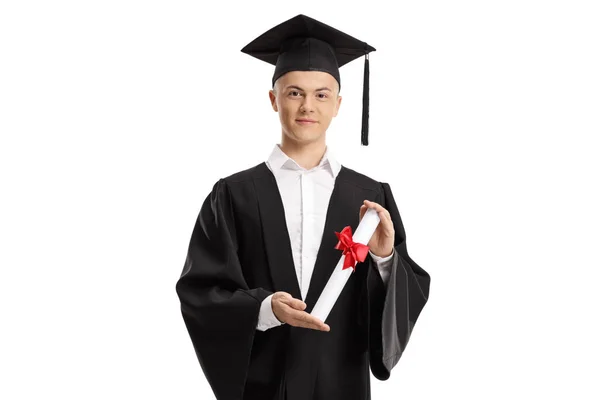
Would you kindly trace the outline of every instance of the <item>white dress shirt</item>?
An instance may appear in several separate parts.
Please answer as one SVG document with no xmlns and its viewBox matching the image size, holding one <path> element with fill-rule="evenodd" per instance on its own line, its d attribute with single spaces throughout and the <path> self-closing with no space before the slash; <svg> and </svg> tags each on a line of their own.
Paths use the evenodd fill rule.
<svg viewBox="0 0 600 400">
<path fill-rule="evenodd" d="M 309 170 L 302 167 L 281 150 L 280 145 L 276 144 L 266 164 L 275 177 L 282 198 L 296 273 L 303 301 L 305 300 L 322 238 L 328 206 L 336 178 L 341 168 L 340 164 L 336 161 L 327 146 L 324 155 L 317 166 Z M 283 324 L 274 315 L 271 305 L 272 294 L 261 302 L 257 329 L 263 331 Z M 389 270 L 394 252 L 386 257 L 379 257 L 369 251 L 370 256 L 375 260 L 384 284 L 389 280 Z"/>
</svg>

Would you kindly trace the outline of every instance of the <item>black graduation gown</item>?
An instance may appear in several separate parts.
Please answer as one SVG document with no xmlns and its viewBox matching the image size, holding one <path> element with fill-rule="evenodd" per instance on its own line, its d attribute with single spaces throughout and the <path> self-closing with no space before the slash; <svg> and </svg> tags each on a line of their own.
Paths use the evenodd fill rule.
<svg viewBox="0 0 600 400">
<path fill-rule="evenodd" d="M 412 260 L 407 253 L 404 228 L 389 185 L 372 179 L 343 166 L 337 177 L 328 207 L 324 231 L 307 295 L 305 311 L 310 313 L 341 256 L 341 251 L 334 248 L 338 240 L 335 234 L 349 224 L 355 232 L 359 222 L 359 209 L 365 199 L 377 202 L 390 212 L 395 228 L 395 248 L 390 279 L 386 288 L 372 258 L 368 255 L 364 262 L 358 263 L 326 321 L 331 329 L 325 332 L 285 324 L 262 332 L 256 329 L 261 303 L 267 296 L 277 291 L 289 292 L 294 298 L 301 298 L 281 197 L 273 174 L 264 163 L 218 180 L 203 203 L 193 230 L 184 267 L 176 286 L 183 317 L 201 367 L 218 400 L 310 400 L 363 400 L 370 399 L 370 383 L 369 366 L 376 379 L 387 380 L 405 349 L 416 321 L 429 296 L 430 275 Z"/>
</svg>

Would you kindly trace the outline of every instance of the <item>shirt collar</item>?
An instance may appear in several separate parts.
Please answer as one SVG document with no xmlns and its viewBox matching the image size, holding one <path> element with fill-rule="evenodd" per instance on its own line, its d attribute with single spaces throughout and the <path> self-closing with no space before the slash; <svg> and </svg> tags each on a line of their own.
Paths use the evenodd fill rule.
<svg viewBox="0 0 600 400">
<path fill-rule="evenodd" d="M 275 145 L 267 161 L 267 165 L 275 175 L 282 169 L 305 170 L 305 169 L 297 164 L 296 161 L 291 158 L 281 150 L 280 144 L 275 144 Z M 341 168 L 340 163 L 336 160 L 328 146 L 326 146 L 325 152 L 317 167 L 314 168 L 325 168 L 330 171 L 334 179 L 336 178 Z"/>
</svg>

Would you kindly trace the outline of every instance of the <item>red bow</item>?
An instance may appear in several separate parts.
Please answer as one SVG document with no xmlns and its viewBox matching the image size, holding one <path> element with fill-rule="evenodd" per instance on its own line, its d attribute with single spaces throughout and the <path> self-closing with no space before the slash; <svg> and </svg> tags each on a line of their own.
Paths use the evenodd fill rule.
<svg viewBox="0 0 600 400">
<path fill-rule="evenodd" d="M 355 265 L 357 261 L 364 262 L 369 250 L 369 246 L 362 244 L 353 242 L 352 237 L 352 231 L 350 226 L 346 226 L 341 232 L 342 233 L 336 232 L 335 233 L 339 240 L 334 249 L 342 250 L 345 257 L 342 270 L 352 267 L 355 272 Z"/>
</svg>

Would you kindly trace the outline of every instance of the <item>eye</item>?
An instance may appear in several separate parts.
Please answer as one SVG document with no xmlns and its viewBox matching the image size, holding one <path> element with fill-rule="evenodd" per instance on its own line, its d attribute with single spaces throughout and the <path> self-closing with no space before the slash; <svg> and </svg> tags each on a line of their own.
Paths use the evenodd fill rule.
<svg viewBox="0 0 600 400">
<path fill-rule="evenodd" d="M 297 94 L 300 95 L 300 92 L 296 90 L 293 90 L 288 93 L 288 94 L 292 96 L 293 97 L 297 97 L 293 94 Z"/>
<path fill-rule="evenodd" d="M 323 93 L 319 93 L 318 96 L 323 96 L 319 98 L 323 99 L 326 99 L 328 97 L 327 94 Z"/>
</svg>

